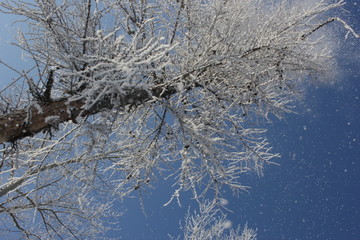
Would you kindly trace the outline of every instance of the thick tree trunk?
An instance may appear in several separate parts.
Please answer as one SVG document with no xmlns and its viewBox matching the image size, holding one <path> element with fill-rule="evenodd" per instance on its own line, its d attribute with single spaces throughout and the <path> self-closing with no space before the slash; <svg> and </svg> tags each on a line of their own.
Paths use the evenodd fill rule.
<svg viewBox="0 0 360 240">
<path fill-rule="evenodd" d="M 84 104 L 84 100 L 80 100 L 69 102 L 67 98 L 59 100 L 45 103 L 40 103 L 34 104 L 27 109 L 23 109 L 7 114 L 0 116 L 0 143 L 16 141 L 25 137 L 33 135 L 41 131 L 67 121 L 76 119 L 80 114 L 85 115 L 90 113 L 81 110 Z"/>
<path fill-rule="evenodd" d="M 77 100 L 61 99 L 43 103 L 37 103 L 32 105 L 27 109 L 17 110 L 8 114 L 0 115 L 0 143 L 11 142 L 33 135 L 47 129 L 56 127 L 60 124 L 70 120 L 76 123 L 76 118 L 89 116 L 105 110 L 110 110 L 115 107 L 124 107 L 127 105 L 137 105 L 147 101 L 153 97 L 162 98 L 166 98 L 177 92 L 174 87 L 157 87 L 148 91 L 141 88 L 134 88 L 124 89 L 125 94 L 121 96 L 114 96 L 114 95 L 105 97 L 89 109 L 84 108 L 85 103 L 84 99 Z"/>
</svg>

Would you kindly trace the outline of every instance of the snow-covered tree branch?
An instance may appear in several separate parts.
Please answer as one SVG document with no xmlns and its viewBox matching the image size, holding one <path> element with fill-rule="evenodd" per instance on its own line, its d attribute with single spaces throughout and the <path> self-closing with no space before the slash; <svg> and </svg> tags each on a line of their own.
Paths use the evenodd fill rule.
<svg viewBox="0 0 360 240">
<path fill-rule="evenodd" d="M 17 45 L 33 63 L 35 67 L 25 71 L 17 70 L 0 61 L 17 75 L 17 79 L 1 92 L 0 115 L 1 170 L 0 199 L 0 217 L 11 224 L 1 230 L 15 232 L 30 239 L 97 238 L 107 229 L 101 222 L 107 216 L 118 215 L 110 211 L 112 202 L 115 198 L 123 198 L 150 185 L 154 179 L 163 178 L 174 183 L 174 191 L 164 201 L 180 200 L 180 192 L 190 190 L 199 203 L 210 194 L 215 199 L 220 199 L 223 187 L 229 187 L 235 192 L 246 188 L 240 183 L 240 176 L 247 171 L 262 175 L 263 166 L 278 156 L 269 145 L 261 124 L 268 121 L 271 115 L 281 118 L 284 113 L 292 112 L 297 99 L 301 98 L 304 86 L 324 79 L 323 74 L 336 68 L 335 55 L 338 38 L 333 29 L 339 25 L 353 36 L 358 37 L 349 25 L 339 18 L 336 9 L 344 5 L 344 1 L 277 1 L 229 0 L 59 0 L 16 1 L 7 0 L 0 3 L 1 14 L 13 14 L 21 17 L 27 28 L 19 32 Z"/>
<path fill-rule="evenodd" d="M 232 227 L 232 223 L 230 220 L 226 219 L 226 215 L 222 214 L 214 202 L 205 201 L 200 204 L 198 212 L 190 213 L 186 216 L 184 226 L 182 226 L 184 235 L 181 239 L 190 240 L 199 240 L 197 239 L 206 240 L 216 239 L 219 240 L 256 240 L 256 231 L 248 228 L 246 224 L 242 230 L 239 225 L 235 230 Z"/>
</svg>

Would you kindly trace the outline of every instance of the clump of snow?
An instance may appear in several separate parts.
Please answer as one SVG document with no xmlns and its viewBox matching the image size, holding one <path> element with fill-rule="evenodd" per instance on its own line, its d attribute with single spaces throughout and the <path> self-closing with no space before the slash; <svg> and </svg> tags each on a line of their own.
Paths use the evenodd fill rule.
<svg viewBox="0 0 360 240">
<path fill-rule="evenodd" d="M 176 87 L 178 91 L 179 92 L 183 91 L 185 86 L 184 87 L 184 83 L 180 82 L 176 84 Z"/>
<path fill-rule="evenodd" d="M 40 105 L 36 102 L 32 103 L 32 104 L 36 109 L 38 112 L 38 114 L 42 114 L 43 112 L 43 110 Z"/>
<path fill-rule="evenodd" d="M 47 123 L 51 125 L 55 125 L 59 124 L 60 120 L 60 117 L 58 116 L 50 116 L 45 118 L 45 123 Z"/>
<path fill-rule="evenodd" d="M 222 199 L 224 198 L 220 199 L 220 205 L 223 206 L 227 206 L 229 203 L 230 202 L 226 199 Z"/>
<path fill-rule="evenodd" d="M 224 229 L 228 229 L 232 228 L 232 221 L 228 220 L 227 220 L 223 222 L 223 225 Z"/>
</svg>

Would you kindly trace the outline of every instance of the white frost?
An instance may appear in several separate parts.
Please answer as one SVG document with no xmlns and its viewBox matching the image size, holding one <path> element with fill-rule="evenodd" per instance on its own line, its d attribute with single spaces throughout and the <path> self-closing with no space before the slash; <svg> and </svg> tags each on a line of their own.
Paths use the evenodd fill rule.
<svg viewBox="0 0 360 240">
<path fill-rule="evenodd" d="M 45 118 L 45 122 L 52 125 L 54 124 L 58 124 L 60 120 L 60 117 L 58 116 L 50 116 Z"/>
</svg>

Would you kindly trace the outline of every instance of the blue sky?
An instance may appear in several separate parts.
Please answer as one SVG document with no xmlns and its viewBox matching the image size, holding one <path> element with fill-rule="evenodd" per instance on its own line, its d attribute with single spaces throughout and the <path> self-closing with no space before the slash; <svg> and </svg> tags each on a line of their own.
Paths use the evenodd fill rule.
<svg viewBox="0 0 360 240">
<path fill-rule="evenodd" d="M 272 124 L 267 125 L 269 141 L 283 157 L 277 160 L 280 166 L 266 166 L 264 177 L 244 176 L 244 184 L 251 186 L 250 190 L 234 197 L 230 191 L 224 195 L 229 202 L 228 208 L 232 210 L 228 215 L 234 226 L 248 223 L 249 227 L 258 229 L 258 239 L 286 239 L 290 240 L 321 239 L 333 240 L 342 239 L 355 240 L 360 238 L 360 73 L 359 40 L 356 47 L 353 39 L 340 43 L 353 50 L 340 57 L 340 67 L 343 68 L 341 78 L 334 86 L 309 87 L 306 98 L 297 110 L 299 114 L 289 115 L 282 121 L 275 120 Z M 184 218 L 190 204 L 192 210 L 197 206 L 190 199 L 190 194 L 186 193 L 181 197 L 183 206 L 179 207 L 175 202 L 166 207 L 162 207 L 169 199 L 173 190 L 169 184 L 159 180 L 152 188 L 143 193 L 143 201 L 146 217 L 141 209 L 139 199 L 126 199 L 115 206 L 124 211 L 124 215 L 120 220 L 121 231 L 110 233 L 123 239 L 168 239 L 168 234 L 176 236 L 180 234 L 179 221 Z M 15 50 L 7 44 L 17 29 L 9 25 L 14 18 L 0 14 L 2 29 L 0 36 L 0 59 L 21 67 L 27 64 L 21 61 L 21 52 Z M 345 17 L 358 33 L 360 32 L 360 4 L 358 0 L 348 1 L 346 9 L 350 11 Z M 4 86 L 11 77 L 1 65 L 0 87 Z"/>
</svg>

